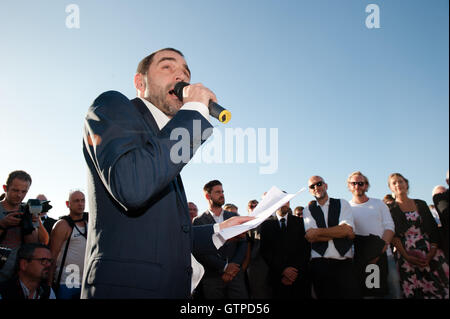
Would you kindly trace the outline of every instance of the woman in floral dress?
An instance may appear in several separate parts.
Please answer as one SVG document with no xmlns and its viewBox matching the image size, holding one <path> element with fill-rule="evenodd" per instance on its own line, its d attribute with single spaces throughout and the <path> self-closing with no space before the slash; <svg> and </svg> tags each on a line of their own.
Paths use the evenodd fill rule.
<svg viewBox="0 0 450 319">
<path fill-rule="evenodd" d="M 444 298 L 449 299 L 449 267 L 442 250 L 438 246 L 439 238 L 437 225 L 427 205 L 424 201 L 416 199 L 410 199 L 408 196 L 409 184 L 408 180 L 398 173 L 389 175 L 388 184 L 396 200 L 390 208 L 391 214 L 395 224 L 395 236 L 392 242 L 396 248 L 395 257 L 400 277 L 400 284 L 405 298 L 442 299 Z"/>
</svg>

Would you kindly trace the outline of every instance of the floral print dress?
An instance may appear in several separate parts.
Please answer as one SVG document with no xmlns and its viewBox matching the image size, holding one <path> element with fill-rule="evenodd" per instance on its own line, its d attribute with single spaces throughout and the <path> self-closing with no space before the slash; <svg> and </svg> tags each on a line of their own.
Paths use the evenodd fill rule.
<svg viewBox="0 0 450 319">
<path fill-rule="evenodd" d="M 449 267 L 442 250 L 439 247 L 434 257 L 427 266 L 423 268 L 415 265 L 411 264 L 403 258 L 397 250 L 395 256 L 400 276 L 400 282 L 404 298 L 436 299 L 449 298 Z M 427 234 L 423 232 L 421 225 L 421 218 L 418 212 L 406 212 L 406 217 L 409 227 L 401 241 L 405 249 L 409 254 L 424 258 L 429 252 L 431 247 L 431 243 Z"/>
</svg>

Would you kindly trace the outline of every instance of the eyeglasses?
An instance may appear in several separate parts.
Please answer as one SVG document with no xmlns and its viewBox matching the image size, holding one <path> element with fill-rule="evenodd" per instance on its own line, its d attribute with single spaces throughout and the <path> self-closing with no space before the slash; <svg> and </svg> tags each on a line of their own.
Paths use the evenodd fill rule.
<svg viewBox="0 0 450 319">
<path fill-rule="evenodd" d="M 359 185 L 359 186 L 363 186 L 367 183 L 365 182 L 350 182 L 348 183 L 354 186 Z"/>
<path fill-rule="evenodd" d="M 309 188 L 312 189 L 314 189 L 317 185 L 317 187 L 321 187 L 322 186 L 324 182 L 323 181 L 319 181 L 321 182 L 318 182 L 315 184 L 310 185 Z"/>
<path fill-rule="evenodd" d="M 36 260 L 40 261 L 41 265 L 50 264 L 53 262 L 53 259 L 47 258 L 29 258 L 26 260 Z"/>
</svg>

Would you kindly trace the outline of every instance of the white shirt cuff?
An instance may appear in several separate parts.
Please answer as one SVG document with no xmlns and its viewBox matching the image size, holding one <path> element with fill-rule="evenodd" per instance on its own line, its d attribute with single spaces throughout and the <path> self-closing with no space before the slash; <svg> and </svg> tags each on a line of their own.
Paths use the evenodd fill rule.
<svg viewBox="0 0 450 319">
<path fill-rule="evenodd" d="M 189 110 L 198 111 L 204 118 L 210 122 L 209 111 L 208 107 L 204 104 L 200 102 L 187 102 L 189 103 L 185 103 L 181 108 L 181 110 Z"/>
<path fill-rule="evenodd" d="M 216 223 L 213 225 L 214 233 L 212 236 L 212 239 L 213 243 L 217 249 L 218 249 L 223 246 L 226 241 L 219 233 L 220 232 L 220 228 L 219 223 Z"/>
</svg>

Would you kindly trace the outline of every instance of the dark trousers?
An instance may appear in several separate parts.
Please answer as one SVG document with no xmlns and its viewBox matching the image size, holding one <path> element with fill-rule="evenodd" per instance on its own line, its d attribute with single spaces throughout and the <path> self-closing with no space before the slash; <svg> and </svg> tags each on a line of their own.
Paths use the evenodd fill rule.
<svg viewBox="0 0 450 319">
<path fill-rule="evenodd" d="M 313 288 L 318 299 L 354 299 L 361 298 L 361 294 L 356 276 L 354 271 L 353 260 L 351 259 L 340 260 L 327 258 L 313 258 L 310 262 L 310 271 Z"/>
</svg>

